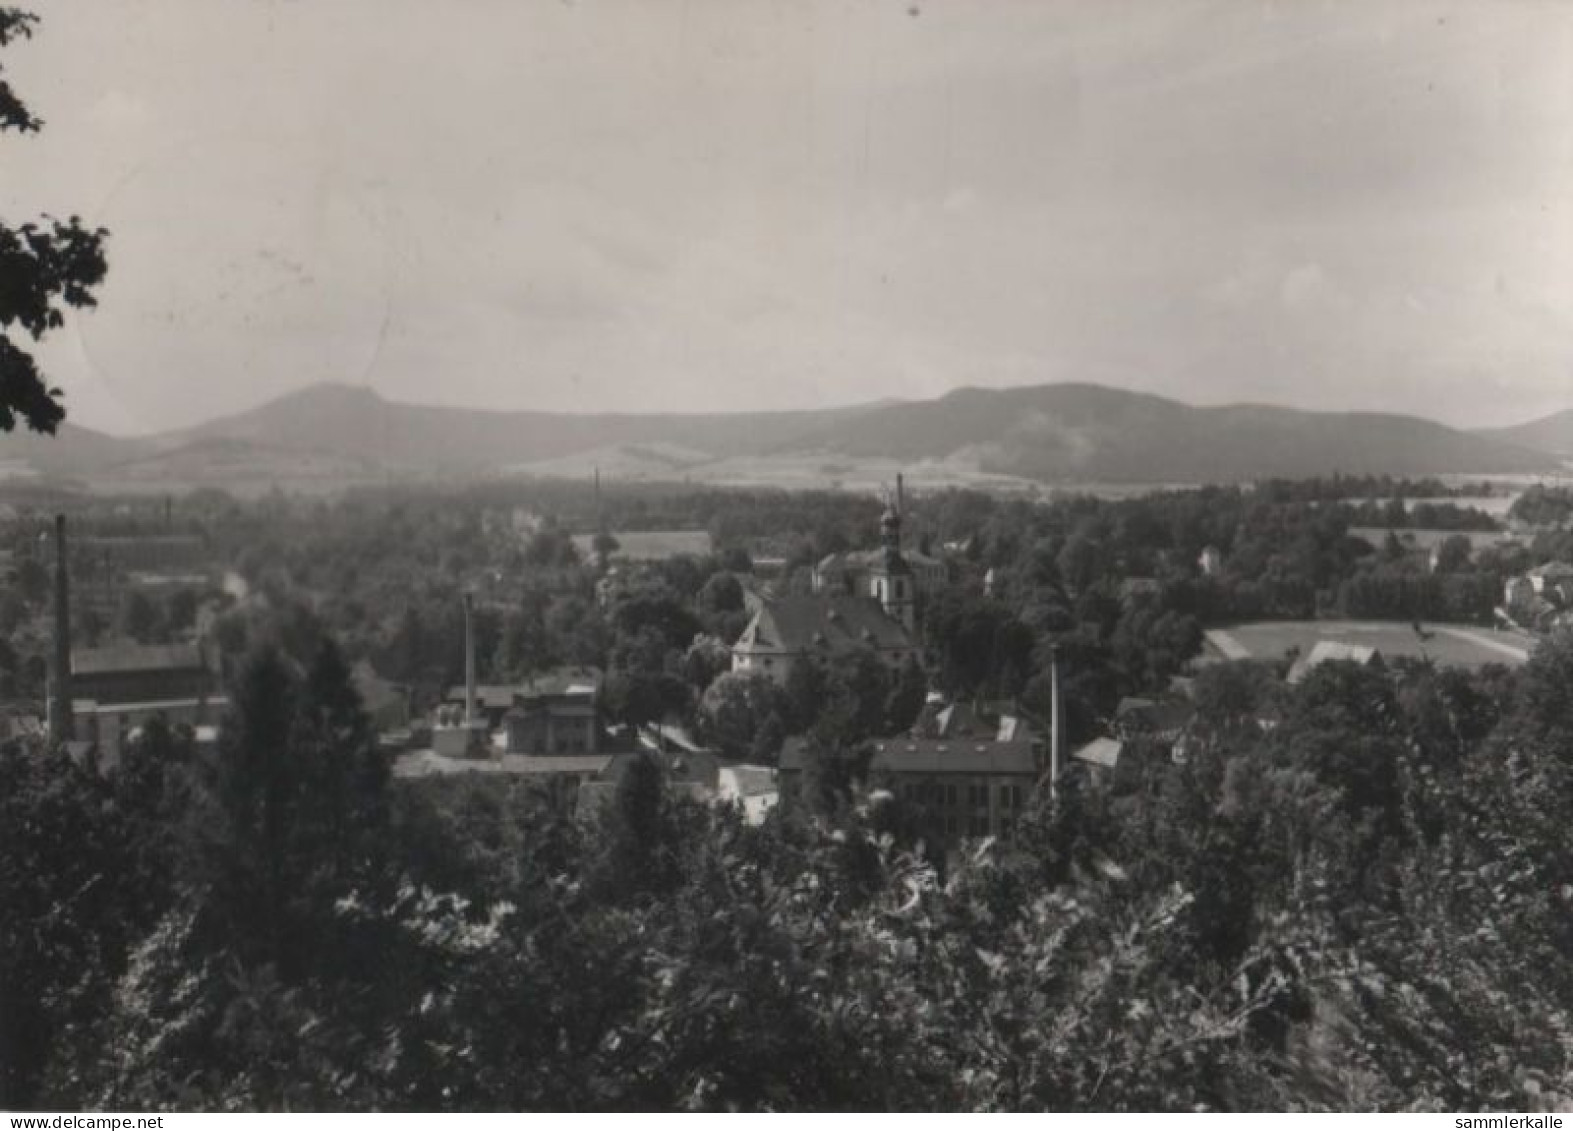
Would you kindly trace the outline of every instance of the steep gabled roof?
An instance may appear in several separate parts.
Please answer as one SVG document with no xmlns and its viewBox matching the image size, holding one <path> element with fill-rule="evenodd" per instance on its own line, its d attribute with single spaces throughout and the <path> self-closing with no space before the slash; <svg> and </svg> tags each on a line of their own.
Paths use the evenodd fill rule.
<svg viewBox="0 0 1573 1131">
<path fill-rule="evenodd" d="M 915 646 L 911 636 L 903 625 L 886 614 L 878 602 L 870 598 L 836 597 L 788 597 L 765 601 L 738 641 L 738 648 L 795 653 L 813 651 L 834 654 L 862 646 L 880 650 L 910 649 Z"/>
</svg>

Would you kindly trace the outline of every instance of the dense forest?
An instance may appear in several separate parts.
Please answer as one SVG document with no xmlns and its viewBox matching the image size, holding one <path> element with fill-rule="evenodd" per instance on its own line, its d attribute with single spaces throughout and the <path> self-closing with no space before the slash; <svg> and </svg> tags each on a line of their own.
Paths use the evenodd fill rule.
<svg viewBox="0 0 1573 1131">
<path fill-rule="evenodd" d="M 239 1109 L 355 1108 L 1016 1109 L 1542 1108 L 1573 1097 L 1565 1041 L 1573 982 L 1558 971 L 1573 925 L 1565 826 L 1573 811 L 1573 640 L 1551 639 L 1522 670 L 1327 664 L 1290 689 L 1279 665 L 1243 661 L 1188 668 L 1204 623 L 1254 613 L 1311 616 L 1390 576 L 1440 600 L 1529 561 L 1467 554 L 1447 569 L 1348 536 L 1353 505 L 1325 486 L 1280 484 L 1108 500 L 1003 501 L 948 491 L 912 500 L 909 539 L 947 560 L 952 582 L 923 610 L 931 682 L 952 696 L 1001 695 L 1046 712 L 1046 655 L 1061 656 L 1072 737 L 1098 734 L 1119 695 L 1158 688 L 1186 670 L 1197 715 L 1183 761 L 1138 740 L 1114 777 L 1070 773 L 1040 796 L 1010 838 L 937 851 L 919 814 L 862 774 L 867 739 L 911 725 L 926 681 L 850 654 L 774 687 L 727 672 L 726 646 L 746 621 L 740 578 L 770 549 L 789 590 L 818 555 L 871 541 L 878 501 L 834 494 L 611 491 L 597 510 L 579 487 L 517 498 L 375 493 L 335 500 L 192 498 L 169 514 L 113 521 L 190 523 L 248 591 L 208 594 L 198 610 L 224 657 L 231 705 L 217 748 L 199 753 L 186 731 L 151 725 L 110 773 L 29 740 L 0 750 L 0 1103 L 8 1107 Z M 569 661 L 605 665 L 607 710 L 621 721 L 684 720 L 725 756 L 770 762 L 785 734 L 811 730 L 823 755 L 803 802 L 754 827 L 736 812 L 673 797 L 653 762 L 636 764 L 604 809 L 568 813 L 547 790 L 496 779 L 393 781 L 349 672 L 363 658 L 432 701 L 462 668 L 457 592 L 480 591 L 485 676 L 508 679 Z M 605 528 L 707 527 L 716 553 L 631 567 L 609 596 L 567 535 Z M 148 639 L 178 632 L 168 608 L 153 609 Z M 14 586 L 24 627 L 44 594 Z M 1224 565 L 1207 575 L 1196 557 L 1211 545 Z"/>
<path fill-rule="evenodd" d="M 1565 825 L 1572 810 L 1573 644 L 1554 641 L 1517 675 L 1326 665 L 1292 693 L 1254 663 L 1214 665 L 1196 680 L 1202 741 L 1183 765 L 1153 757 L 1115 788 L 1068 776 L 1006 843 L 975 842 L 938 864 L 907 836 L 900 803 L 848 776 L 756 829 L 731 812 L 668 798 L 652 765 L 628 775 L 605 811 L 574 819 L 527 788 L 466 779 L 419 787 L 390 782 L 331 643 L 305 668 L 271 647 L 252 654 L 236 681 L 231 721 L 214 756 L 197 758 L 182 735 L 151 727 L 119 771 L 99 776 L 58 753 L 8 746 L 0 756 L 0 883 L 5 1107 L 281 1109 L 285 1108 L 1524 1109 L 1567 1103 L 1572 1085 L 1563 1033 L 1573 996 L 1563 957 L 1573 923 Z"/>
</svg>

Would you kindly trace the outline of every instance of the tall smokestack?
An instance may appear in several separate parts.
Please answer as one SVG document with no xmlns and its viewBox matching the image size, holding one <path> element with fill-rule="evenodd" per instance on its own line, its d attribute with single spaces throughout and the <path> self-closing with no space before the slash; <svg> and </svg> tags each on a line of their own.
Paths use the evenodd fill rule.
<svg viewBox="0 0 1573 1131">
<path fill-rule="evenodd" d="M 476 698 L 476 666 L 473 621 L 473 596 L 466 591 L 463 600 L 465 647 L 465 674 L 466 682 L 465 705 L 465 724 L 472 724 L 475 718 Z"/>
<path fill-rule="evenodd" d="M 902 527 L 898 528 L 898 550 L 900 547 L 900 538 L 901 532 L 904 527 L 905 512 L 904 501 L 904 476 L 898 471 L 896 478 L 896 514 L 902 521 Z"/>
<path fill-rule="evenodd" d="M 605 522 L 601 489 L 601 478 L 598 464 L 594 468 L 594 517 L 595 529 L 597 533 L 605 533 L 606 526 Z"/>
<path fill-rule="evenodd" d="M 1051 700 L 1049 777 L 1051 798 L 1055 793 L 1062 760 L 1062 738 L 1063 726 L 1060 679 L 1057 646 L 1051 646 L 1050 657 Z"/>
<path fill-rule="evenodd" d="M 55 552 L 56 556 L 53 678 L 49 707 L 50 736 L 58 743 L 74 738 L 72 712 L 70 615 L 68 561 L 65 514 L 57 514 L 55 522 Z"/>
</svg>

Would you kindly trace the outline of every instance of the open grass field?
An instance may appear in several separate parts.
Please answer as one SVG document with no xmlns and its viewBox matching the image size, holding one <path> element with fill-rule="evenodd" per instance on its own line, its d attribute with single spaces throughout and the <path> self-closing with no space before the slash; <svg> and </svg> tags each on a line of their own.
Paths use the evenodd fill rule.
<svg viewBox="0 0 1573 1131">
<path fill-rule="evenodd" d="M 1421 624 L 1425 637 L 1417 633 L 1412 623 L 1376 621 L 1278 621 L 1241 624 L 1206 632 L 1205 654 L 1216 658 L 1280 660 L 1292 648 L 1305 655 L 1320 640 L 1375 647 L 1386 658 L 1410 657 L 1429 658 L 1443 666 L 1477 667 L 1494 663 L 1515 666 L 1527 661 L 1535 640 L 1524 634 L 1465 625 Z"/>
<path fill-rule="evenodd" d="M 1383 547 L 1390 532 L 1396 536 L 1401 544 L 1409 548 L 1428 551 L 1456 535 L 1461 535 L 1468 540 L 1473 551 L 1493 546 L 1510 544 L 1529 545 L 1533 540 L 1532 534 L 1521 532 L 1465 532 L 1419 528 L 1388 529 L 1376 527 L 1350 527 L 1348 532 L 1351 536 L 1359 538 L 1376 548 Z"/>
<path fill-rule="evenodd" d="M 831 452 L 764 453 L 720 457 L 690 448 L 660 444 L 624 445 L 605 447 L 557 459 L 516 464 L 507 469 L 516 475 L 588 479 L 598 467 L 603 475 L 619 480 L 809 490 L 877 491 L 893 484 L 897 473 L 903 474 L 908 485 L 917 489 L 962 487 L 1008 495 L 1040 495 L 1047 486 L 1025 478 L 983 471 L 976 458 L 960 453 L 944 459 L 905 460 L 893 458 L 852 456 Z"/>
</svg>

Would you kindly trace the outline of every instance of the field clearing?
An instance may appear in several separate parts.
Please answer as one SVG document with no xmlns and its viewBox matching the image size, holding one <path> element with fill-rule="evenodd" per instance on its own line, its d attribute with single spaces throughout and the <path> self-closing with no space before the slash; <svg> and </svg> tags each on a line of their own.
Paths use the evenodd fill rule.
<svg viewBox="0 0 1573 1131">
<path fill-rule="evenodd" d="M 1474 668 L 1490 664 L 1520 665 L 1527 660 L 1536 640 L 1526 634 L 1466 625 L 1421 624 L 1426 636 L 1418 635 L 1412 623 L 1379 621 L 1277 621 L 1248 623 L 1207 631 L 1204 655 L 1221 659 L 1281 660 L 1293 648 L 1305 655 L 1320 640 L 1373 647 L 1386 658 L 1428 658 L 1442 666 Z"/>
<path fill-rule="evenodd" d="M 1461 536 L 1468 540 L 1473 551 L 1495 546 L 1530 545 L 1534 537 L 1528 533 L 1500 531 L 1476 532 L 1418 528 L 1349 527 L 1348 533 L 1379 549 L 1385 545 L 1388 534 L 1393 534 L 1403 546 L 1415 549 L 1431 550 L 1453 536 Z"/>
<path fill-rule="evenodd" d="M 1501 493 L 1488 495 L 1434 496 L 1414 496 L 1404 497 L 1400 500 L 1407 512 L 1412 512 L 1417 505 L 1448 506 L 1477 510 L 1499 519 L 1504 519 L 1522 491 L 1517 486 L 1510 488 L 1504 487 Z M 1381 497 L 1363 496 L 1349 499 L 1349 503 L 1387 505 L 1391 499 Z"/>
<path fill-rule="evenodd" d="M 560 478 L 588 478 L 596 468 L 618 480 L 806 490 L 878 491 L 893 485 L 897 473 L 903 474 L 907 485 L 913 489 L 968 488 L 1008 495 L 1037 495 L 1049 490 L 1045 484 L 1013 476 L 982 471 L 975 460 L 958 453 L 943 460 L 902 460 L 891 458 L 850 456 L 832 452 L 763 453 L 721 457 L 672 445 L 618 445 L 560 459 L 517 464 L 507 470 L 513 474 Z"/>
</svg>

